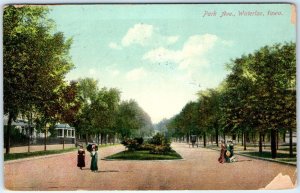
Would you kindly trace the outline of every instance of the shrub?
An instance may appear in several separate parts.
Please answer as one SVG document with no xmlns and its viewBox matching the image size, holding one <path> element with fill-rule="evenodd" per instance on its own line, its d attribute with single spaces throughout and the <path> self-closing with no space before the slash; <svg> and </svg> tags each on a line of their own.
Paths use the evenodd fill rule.
<svg viewBox="0 0 300 193">
<path fill-rule="evenodd" d="M 138 149 L 140 145 L 137 141 L 138 140 L 127 138 L 129 139 L 125 139 L 120 143 L 123 144 L 126 148 L 127 146 L 128 151 L 134 151 Z"/>
<path fill-rule="evenodd" d="M 159 133 L 157 133 L 153 138 L 149 140 L 149 144 L 151 144 L 152 145 L 150 151 L 150 153 L 157 154 L 164 154 L 170 152 L 172 150 L 170 144 L 171 146 L 170 140 L 168 139 L 163 135 Z"/>
<path fill-rule="evenodd" d="M 120 143 L 122 144 L 129 150 L 127 151 L 146 150 L 150 152 L 148 153 L 155 154 L 165 154 L 171 151 L 172 150 L 170 144 L 171 146 L 170 140 L 168 139 L 163 135 L 159 133 L 158 133 L 145 143 L 142 137 L 138 138 L 131 139 L 129 138 L 125 139 Z"/>
<path fill-rule="evenodd" d="M 155 147 L 151 149 L 150 152 L 150 153 L 155 154 L 165 154 L 171 151 L 171 147 L 170 146 L 162 145 L 156 145 L 158 146 L 153 146 Z"/>
<path fill-rule="evenodd" d="M 145 140 L 141 137 L 137 137 L 133 139 L 136 140 L 139 145 L 142 145 L 144 141 Z"/>
</svg>

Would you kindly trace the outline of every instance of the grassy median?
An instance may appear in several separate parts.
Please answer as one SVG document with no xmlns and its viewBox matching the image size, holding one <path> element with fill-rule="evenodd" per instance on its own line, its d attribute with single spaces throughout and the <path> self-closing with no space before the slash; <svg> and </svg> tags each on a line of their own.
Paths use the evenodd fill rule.
<svg viewBox="0 0 300 193">
<path fill-rule="evenodd" d="M 110 159 L 127 160 L 169 160 L 182 159 L 182 158 L 177 152 L 173 151 L 169 152 L 165 154 L 150 154 L 149 151 L 123 151 L 116 154 L 106 157 L 106 159 Z"/>
</svg>

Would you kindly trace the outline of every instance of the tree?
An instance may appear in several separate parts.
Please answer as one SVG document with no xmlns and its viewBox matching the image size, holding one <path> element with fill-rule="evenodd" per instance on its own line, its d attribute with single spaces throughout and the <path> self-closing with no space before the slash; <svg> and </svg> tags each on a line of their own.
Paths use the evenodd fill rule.
<svg viewBox="0 0 300 193">
<path fill-rule="evenodd" d="M 282 128 L 295 128 L 296 117 L 295 94 L 295 78 L 296 72 L 295 47 L 295 43 L 285 43 L 284 45 L 280 44 L 276 44 L 272 46 L 266 46 L 251 54 L 235 59 L 231 66 L 231 71 L 226 80 L 227 86 L 227 90 L 224 95 L 226 102 L 224 106 L 227 118 L 230 124 L 236 127 L 245 127 L 244 132 L 250 129 L 259 131 L 260 135 L 259 150 L 262 151 L 261 143 L 262 133 L 269 130 L 271 133 L 271 144 L 272 158 L 276 158 L 276 132 Z"/>
<path fill-rule="evenodd" d="M 6 153 L 9 153 L 10 145 L 10 135 L 11 123 L 20 113 L 24 114 L 28 114 L 29 122 L 32 123 L 32 113 L 37 111 L 52 99 L 53 95 L 64 82 L 64 76 L 73 66 L 70 60 L 69 51 L 71 43 L 71 39 L 66 40 L 61 32 L 53 33 L 54 29 L 54 25 L 47 17 L 48 10 L 46 7 L 32 6 L 23 6 L 21 7 L 7 6 L 4 11 L 3 47 L 4 61 L 3 67 L 4 83 L 4 113 L 8 114 L 9 118 L 7 130 L 7 134 Z"/>
<path fill-rule="evenodd" d="M 118 132 L 121 136 L 122 139 L 128 138 L 133 136 L 137 137 L 141 137 L 141 128 L 145 128 L 153 130 L 152 124 L 151 122 L 151 127 L 149 127 L 150 123 L 149 121 L 150 121 L 149 117 L 137 103 L 133 100 L 128 100 L 130 101 L 124 101 L 120 103 L 117 119 L 117 123 L 116 127 L 118 128 Z"/>
<path fill-rule="evenodd" d="M 91 105 L 93 101 L 95 101 L 99 90 L 98 87 L 98 82 L 95 80 L 91 78 L 86 78 L 84 79 L 79 79 L 78 82 L 78 94 L 82 102 L 81 108 L 80 108 L 75 120 L 74 125 L 78 130 L 77 134 L 84 136 L 87 144 L 89 139 L 88 139 L 90 134 L 92 134 L 93 129 L 92 124 L 94 115 L 91 113 L 93 113 Z"/>
<path fill-rule="evenodd" d="M 108 88 L 102 88 L 97 94 L 94 101 L 92 101 L 91 106 L 92 120 L 92 124 L 98 137 L 98 143 L 99 141 L 99 134 L 101 134 L 101 139 L 103 139 L 104 135 L 109 134 L 115 135 L 115 128 L 118 108 L 120 100 L 120 92 L 118 89 L 112 88 L 108 90 L 106 89 Z"/>
</svg>

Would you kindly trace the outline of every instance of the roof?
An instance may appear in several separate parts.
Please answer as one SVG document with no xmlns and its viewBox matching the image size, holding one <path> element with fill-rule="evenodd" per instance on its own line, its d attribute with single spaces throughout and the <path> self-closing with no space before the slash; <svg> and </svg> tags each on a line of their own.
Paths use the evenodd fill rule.
<svg viewBox="0 0 300 193">
<path fill-rule="evenodd" d="M 70 124 L 59 124 L 55 125 L 55 128 L 73 128 L 73 129 L 75 128 L 68 125 Z"/>
</svg>

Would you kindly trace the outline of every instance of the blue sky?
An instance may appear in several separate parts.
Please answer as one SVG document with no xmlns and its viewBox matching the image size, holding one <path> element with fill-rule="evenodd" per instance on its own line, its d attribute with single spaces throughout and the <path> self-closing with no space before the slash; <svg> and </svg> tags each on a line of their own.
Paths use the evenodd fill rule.
<svg viewBox="0 0 300 193">
<path fill-rule="evenodd" d="M 115 87 L 122 91 L 122 100 L 135 99 L 139 104 L 150 116 L 155 124 L 164 118 L 169 118 L 178 113 L 188 101 L 197 99 L 196 93 L 200 90 L 217 87 L 226 76 L 227 72 L 224 65 L 232 59 L 254 51 L 265 45 L 270 45 L 287 41 L 296 41 L 296 27 L 291 21 L 291 5 L 287 4 L 200 4 L 149 5 L 71 5 L 49 6 L 51 10 L 49 16 L 56 22 L 58 31 L 62 31 L 66 37 L 73 37 L 73 44 L 71 50 L 71 56 L 76 68 L 66 75 L 67 80 L 89 77 L 99 80 L 99 87 Z M 262 12 L 263 16 L 239 16 L 239 11 Z M 223 11 L 230 12 L 235 16 L 220 17 Z M 211 13 L 215 12 L 217 16 L 203 16 L 206 10 Z M 269 15 L 268 11 L 280 13 L 280 15 Z"/>
</svg>

